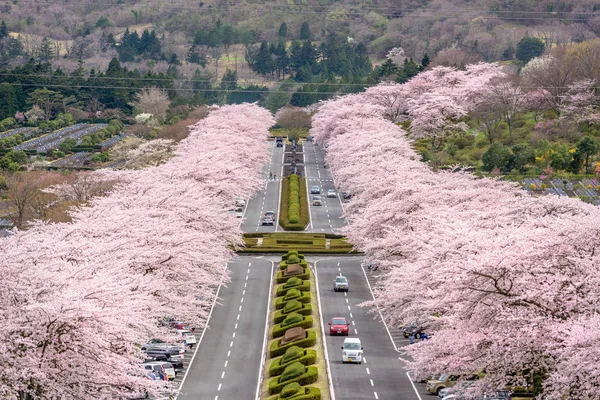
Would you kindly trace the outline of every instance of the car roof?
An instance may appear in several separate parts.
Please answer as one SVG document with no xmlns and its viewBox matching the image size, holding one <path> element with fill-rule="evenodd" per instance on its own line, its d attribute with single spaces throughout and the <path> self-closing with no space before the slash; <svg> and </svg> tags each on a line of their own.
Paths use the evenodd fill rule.
<svg viewBox="0 0 600 400">
<path fill-rule="evenodd" d="M 360 339 L 358 338 L 345 338 L 344 341 L 344 343 L 360 343 Z"/>
<path fill-rule="evenodd" d="M 342 278 L 342 279 L 346 279 L 346 280 L 348 279 L 344 276 L 336 276 L 336 280 Z"/>
<path fill-rule="evenodd" d="M 342 319 L 346 320 L 346 318 L 344 317 L 333 317 L 332 320 L 335 319 Z"/>
</svg>

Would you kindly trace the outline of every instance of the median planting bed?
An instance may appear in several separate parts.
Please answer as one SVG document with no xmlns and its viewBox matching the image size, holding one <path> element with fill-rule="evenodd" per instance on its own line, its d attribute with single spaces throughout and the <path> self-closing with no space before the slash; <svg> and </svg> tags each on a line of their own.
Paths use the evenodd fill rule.
<svg viewBox="0 0 600 400">
<path fill-rule="evenodd" d="M 242 253 L 284 253 L 292 249 L 305 253 L 319 253 L 342 254 L 355 252 L 352 244 L 346 241 L 344 237 L 340 235 L 320 233 L 285 232 L 279 233 L 248 233 L 244 234 L 244 239 L 245 247 L 236 250 Z"/>
<path fill-rule="evenodd" d="M 272 289 L 273 299 L 270 312 L 269 337 L 261 398 L 269 400 L 293 399 L 298 400 L 329 400 L 329 395 L 320 329 L 319 320 L 317 311 L 314 278 L 304 256 L 296 251 L 291 251 L 283 255 L 277 271 L 277 281 Z"/>
<path fill-rule="evenodd" d="M 294 173 L 282 179 L 281 188 L 281 203 L 279 221 L 280 226 L 287 231 L 303 231 L 309 222 L 309 218 L 308 203 L 306 189 L 306 181 Z"/>
</svg>

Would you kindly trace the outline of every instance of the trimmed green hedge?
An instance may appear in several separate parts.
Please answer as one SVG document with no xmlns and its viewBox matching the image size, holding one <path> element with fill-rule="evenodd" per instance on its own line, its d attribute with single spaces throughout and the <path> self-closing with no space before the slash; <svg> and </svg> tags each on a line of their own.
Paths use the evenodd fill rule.
<svg viewBox="0 0 600 400">
<path fill-rule="evenodd" d="M 278 297 L 275 302 L 275 307 L 277 310 L 282 309 L 284 308 L 286 304 L 290 301 L 297 301 L 301 303 L 310 303 L 311 299 L 311 295 L 310 292 L 299 292 L 301 293 L 300 297 L 288 298 L 287 300 L 286 297 L 287 295 L 282 297 Z"/>
<path fill-rule="evenodd" d="M 272 337 L 275 338 L 282 337 L 288 329 L 300 326 L 305 329 L 311 328 L 313 325 L 313 318 L 310 316 L 303 316 L 299 314 L 295 313 L 290 313 L 282 323 L 274 325 L 272 332 Z M 289 318 L 295 314 L 302 318 L 301 320 L 296 322 L 292 322 L 286 325 L 284 325 Z"/>
<path fill-rule="evenodd" d="M 288 276 L 283 276 L 284 271 L 280 269 L 277 273 L 276 278 L 276 283 L 281 284 L 279 283 L 284 283 L 288 280 L 293 277 L 296 277 L 303 280 L 308 280 L 310 277 L 310 271 L 306 266 L 304 269 L 304 273 L 300 275 Z"/>
<path fill-rule="evenodd" d="M 269 368 L 269 376 L 272 377 L 280 375 L 284 371 L 286 367 L 290 365 L 294 362 L 299 362 L 306 366 L 312 365 L 316 362 L 317 354 L 315 350 L 309 349 L 303 349 L 296 346 L 293 346 L 282 356 L 274 360 L 271 364 Z"/>
<path fill-rule="evenodd" d="M 305 258 L 303 254 L 299 254 L 297 250 L 291 250 L 286 253 L 287 254 L 282 255 L 282 261 L 287 261 L 288 257 L 292 256 L 293 255 L 297 256 L 298 258 L 302 260 Z M 277 240 L 275 241 L 279 242 L 279 240 Z M 311 241 L 312 243 L 312 240 Z"/>
<path fill-rule="evenodd" d="M 300 280 L 300 285 L 296 285 L 286 288 L 285 285 L 280 285 L 276 290 L 276 295 L 277 297 L 285 295 L 289 289 L 295 288 L 301 291 L 310 291 L 311 284 L 310 281 L 304 280 L 305 281 Z M 287 281 L 290 282 L 290 280 Z"/>
<path fill-rule="evenodd" d="M 276 357 L 285 354 L 286 350 L 293 346 L 297 346 L 303 348 L 314 346 L 316 342 L 317 335 L 315 331 L 311 330 L 306 330 L 306 337 L 281 346 L 280 345 L 280 340 L 276 340 L 270 345 L 269 354 L 270 358 Z"/>
<path fill-rule="evenodd" d="M 281 392 L 284 387 L 291 383 L 297 383 L 301 385 L 305 385 L 316 382 L 318 378 L 318 371 L 317 367 L 305 367 L 298 363 L 298 364 L 293 363 L 292 365 L 288 366 L 284 372 L 280 377 L 276 377 L 272 379 L 269 383 L 269 394 L 276 394 Z M 293 378 L 286 380 L 281 383 L 278 382 L 285 377 L 285 373 L 290 369 L 290 376 L 294 376 Z M 299 371 L 295 367 L 299 365 L 306 371 L 299 376 L 295 376 Z"/>
<path fill-rule="evenodd" d="M 284 309 L 278 310 L 274 313 L 274 323 L 277 324 L 281 323 L 286 317 L 288 315 L 292 312 L 295 312 L 301 315 L 305 316 L 312 315 L 312 305 L 310 304 L 305 304 L 298 302 L 296 303 L 300 304 L 301 308 L 293 310 L 293 311 L 286 313 Z M 290 304 L 291 302 L 286 303 Z"/>
<path fill-rule="evenodd" d="M 281 200 L 279 220 L 279 224 L 287 231 L 303 231 L 309 222 L 308 201 L 306 191 L 306 182 L 304 178 L 299 178 L 297 175 L 293 174 L 282 180 L 281 189 Z"/>
<path fill-rule="evenodd" d="M 298 262 L 293 262 L 290 264 L 299 264 L 304 268 L 308 267 L 308 262 L 303 259 L 299 259 Z M 282 260 L 279 265 L 279 269 L 281 270 L 285 269 L 289 265 L 287 261 L 286 260 Z"/>
<path fill-rule="evenodd" d="M 299 394 L 297 391 L 294 395 L 286 397 L 282 397 L 284 391 L 288 386 L 287 384 L 280 394 L 276 396 L 271 397 L 267 400 L 285 400 L 289 399 L 294 400 L 321 400 L 321 393 L 319 389 L 314 387 L 301 387 L 305 394 Z M 290 384 L 289 386 L 294 385 Z"/>
</svg>

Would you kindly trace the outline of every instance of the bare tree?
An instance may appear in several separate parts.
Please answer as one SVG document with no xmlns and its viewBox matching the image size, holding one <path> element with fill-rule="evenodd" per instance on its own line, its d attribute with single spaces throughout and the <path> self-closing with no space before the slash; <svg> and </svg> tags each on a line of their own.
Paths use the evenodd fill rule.
<svg viewBox="0 0 600 400">
<path fill-rule="evenodd" d="M 515 85 L 508 80 L 501 80 L 490 85 L 486 94 L 486 101 L 496 112 L 500 114 L 501 118 L 507 124 L 510 141 L 512 139 L 512 135 L 514 127 L 514 121 L 518 112 L 520 112 L 524 107 L 525 101 L 525 97 L 520 87 Z"/>
<path fill-rule="evenodd" d="M 166 93 L 162 89 L 153 87 L 151 88 L 146 88 L 135 94 L 133 102 L 131 104 L 139 113 L 150 113 L 158 119 L 162 121 L 165 119 L 167 110 L 170 102 Z"/>
<path fill-rule="evenodd" d="M 284 128 L 293 129 L 306 128 L 310 128 L 311 124 L 311 115 L 307 112 L 297 107 L 285 107 L 278 112 L 277 119 L 279 125 Z"/>
<path fill-rule="evenodd" d="M 486 101 L 479 104 L 477 108 L 471 112 L 471 115 L 479 121 L 481 127 L 481 131 L 486 137 L 491 145 L 497 139 L 501 137 L 502 133 L 502 115 L 492 102 Z"/>
</svg>

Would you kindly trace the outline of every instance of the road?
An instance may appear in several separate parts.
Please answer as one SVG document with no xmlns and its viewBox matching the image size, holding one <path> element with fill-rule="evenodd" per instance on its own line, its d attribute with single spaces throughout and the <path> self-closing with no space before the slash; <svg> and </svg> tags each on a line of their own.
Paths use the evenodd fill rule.
<svg viewBox="0 0 600 400">
<path fill-rule="evenodd" d="M 255 257 L 241 257 L 228 266 L 231 271 L 231 282 L 225 286 L 221 286 L 218 294 L 219 299 L 212 311 L 207 328 L 189 367 L 177 400 L 192 400 L 209 399 L 213 400 L 254 399 L 258 381 L 262 356 L 262 347 L 265 335 L 265 327 L 267 308 L 273 264 L 271 261 Z"/>
<path fill-rule="evenodd" d="M 261 219 L 266 211 L 274 211 L 277 215 L 279 210 L 281 174 L 283 169 L 283 147 L 276 147 L 275 142 L 270 142 L 271 148 L 271 160 L 270 164 L 264 167 L 263 172 L 265 179 L 265 186 L 254 194 L 247 202 L 242 220 L 241 227 L 244 232 L 275 232 L 281 229 L 277 225 L 277 218 L 274 226 L 261 226 Z M 270 171 L 276 175 L 276 179 L 269 179 Z"/>
<path fill-rule="evenodd" d="M 305 171 L 307 183 L 307 188 L 309 192 L 309 201 L 311 218 L 311 222 L 308 231 L 319 233 L 336 233 L 336 231 L 345 225 L 345 221 L 342 216 L 343 214 L 343 207 L 340 198 L 341 194 L 336 192 L 336 197 L 332 198 L 327 198 L 327 192 L 330 188 L 336 190 L 332 177 L 328 169 L 324 168 L 324 162 L 325 152 L 322 147 L 317 145 L 313 142 L 304 142 Z M 314 195 L 310 193 L 312 186 L 319 186 L 321 192 L 322 206 L 313 206 L 311 200 Z"/>
<path fill-rule="evenodd" d="M 373 315 L 368 313 L 368 309 L 356 305 L 373 299 L 361 265 L 361 259 L 357 257 L 345 257 L 318 260 L 315 267 L 317 273 L 320 299 L 322 309 L 323 327 L 328 328 L 327 323 L 334 317 L 345 317 L 350 323 L 349 337 L 359 337 L 364 350 L 364 360 L 362 364 L 343 364 L 341 358 L 341 348 L 344 336 L 330 336 L 326 329 L 326 341 L 335 395 L 336 399 L 417 399 L 416 395 L 397 352 L 383 323 L 374 319 Z M 333 292 L 333 281 L 338 274 L 347 277 L 349 282 L 349 292 Z"/>
</svg>

